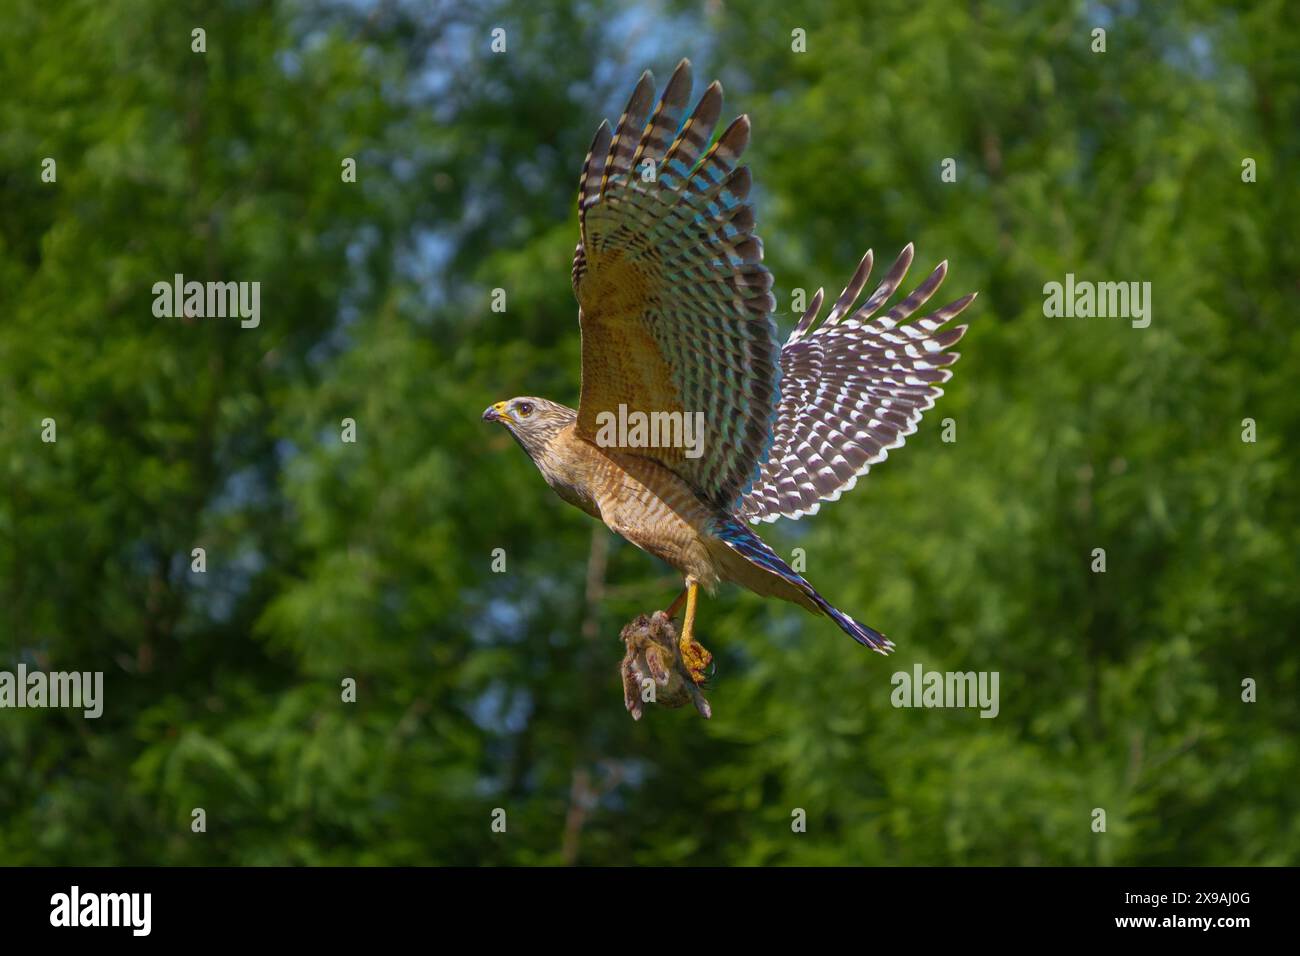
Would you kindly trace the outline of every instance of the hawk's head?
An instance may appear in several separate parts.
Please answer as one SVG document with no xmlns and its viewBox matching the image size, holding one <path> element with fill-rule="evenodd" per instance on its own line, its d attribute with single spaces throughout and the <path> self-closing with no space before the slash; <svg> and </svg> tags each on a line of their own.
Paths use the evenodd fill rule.
<svg viewBox="0 0 1300 956">
<path fill-rule="evenodd" d="M 484 421 L 498 422 L 504 425 L 534 459 L 559 431 L 576 419 L 576 412 L 572 409 L 543 398 L 524 396 L 498 402 L 488 407 L 482 415 Z"/>
</svg>

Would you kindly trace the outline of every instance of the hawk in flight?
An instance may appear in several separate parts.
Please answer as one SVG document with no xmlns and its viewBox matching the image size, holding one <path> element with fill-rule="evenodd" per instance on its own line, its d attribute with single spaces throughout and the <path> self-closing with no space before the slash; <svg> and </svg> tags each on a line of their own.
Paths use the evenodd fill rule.
<svg viewBox="0 0 1300 956">
<path fill-rule="evenodd" d="M 966 326 L 945 327 L 976 297 L 971 293 L 922 317 L 907 321 L 933 296 L 947 273 L 943 262 L 910 294 L 884 312 L 880 311 L 902 282 L 914 256 L 909 243 L 862 306 L 854 308 L 873 268 L 869 250 L 825 319 L 818 324 L 824 293 L 819 290 L 783 347 L 778 341 L 771 284 L 750 203 L 751 173 L 737 162 L 749 140 L 750 120 L 743 115 L 713 139 L 722 104 L 721 84 L 712 83 L 687 114 L 692 84 L 690 62 L 681 61 L 656 104 L 652 74 L 643 73 L 615 129 L 602 121 L 583 165 L 578 194 L 580 233 L 572 270 L 581 332 L 581 394 L 577 410 L 534 396 L 495 402 L 482 417 L 507 427 L 557 494 L 682 574 L 685 587 L 666 613 L 670 619 L 686 604 L 679 645 L 683 667 L 698 684 L 711 658 L 693 637 L 698 592 L 726 580 L 827 616 L 858 643 L 884 654 L 894 647 L 884 635 L 837 609 L 751 530 L 748 524 L 816 513 L 821 501 L 835 500 L 911 434 L 942 392 Z M 686 416 L 704 424 L 699 447 L 651 444 L 605 427 L 615 416 L 629 422 L 639 413 L 643 418 Z"/>
</svg>

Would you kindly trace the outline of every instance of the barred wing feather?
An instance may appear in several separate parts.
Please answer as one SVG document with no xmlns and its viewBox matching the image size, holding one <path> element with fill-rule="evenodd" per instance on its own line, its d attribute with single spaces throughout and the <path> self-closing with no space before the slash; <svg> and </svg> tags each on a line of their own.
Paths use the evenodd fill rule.
<svg viewBox="0 0 1300 956">
<path fill-rule="evenodd" d="M 754 481 L 771 444 L 777 404 L 780 349 L 772 316 L 771 276 L 762 264 L 762 242 L 755 236 L 748 170 L 736 164 L 750 137 L 747 117 L 737 119 L 709 146 L 721 110 L 721 86 L 714 82 L 683 120 L 691 88 L 690 64 L 683 59 L 656 105 L 650 73 L 643 74 L 615 130 L 602 123 L 583 166 L 578 197 L 581 238 L 572 269 L 582 335 L 582 387 L 577 423 L 579 436 L 598 441 L 604 413 L 702 413 L 705 432 L 699 457 L 689 457 L 683 447 L 630 447 L 622 450 L 656 459 L 686 480 L 707 501 L 731 513 Z"/>
<path fill-rule="evenodd" d="M 934 406 L 959 354 L 948 350 L 961 339 L 968 326 L 943 328 L 966 308 L 975 297 L 973 292 L 913 322 L 905 322 L 934 295 L 946 274 L 947 262 L 941 263 L 914 291 L 883 315 L 872 317 L 896 291 L 912 262 L 914 248 L 909 244 L 864 306 L 849 314 L 871 272 L 873 257 L 869 251 L 825 321 L 814 329 L 824 297 L 819 291 L 781 352 L 781 395 L 770 455 L 762 465 L 759 478 L 743 498 L 739 514 L 753 523 L 817 513 L 821 501 L 834 501 L 916 430 L 923 413 Z"/>
</svg>

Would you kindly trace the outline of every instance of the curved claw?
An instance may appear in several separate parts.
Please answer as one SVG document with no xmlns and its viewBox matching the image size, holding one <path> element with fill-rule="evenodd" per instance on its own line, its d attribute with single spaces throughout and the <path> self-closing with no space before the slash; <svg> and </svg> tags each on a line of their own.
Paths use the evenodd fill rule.
<svg viewBox="0 0 1300 956">
<path fill-rule="evenodd" d="M 707 678 L 707 673 L 713 662 L 713 655 L 694 639 L 686 639 L 681 642 L 680 647 L 683 665 L 692 680 L 697 686 L 705 682 Z"/>
</svg>

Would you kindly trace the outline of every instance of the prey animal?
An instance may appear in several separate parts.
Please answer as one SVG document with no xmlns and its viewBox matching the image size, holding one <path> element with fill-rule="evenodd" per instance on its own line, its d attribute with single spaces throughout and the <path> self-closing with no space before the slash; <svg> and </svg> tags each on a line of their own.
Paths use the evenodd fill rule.
<svg viewBox="0 0 1300 956">
<path fill-rule="evenodd" d="M 883 634 L 837 609 L 751 530 L 748 524 L 814 514 L 822 501 L 835 500 L 916 430 L 922 414 L 932 408 L 959 355 L 950 350 L 967 328 L 947 325 L 976 297 L 972 293 L 909 322 L 941 285 L 948 265 L 944 261 L 910 294 L 882 313 L 913 261 L 912 245 L 905 247 L 874 292 L 855 308 L 873 268 L 869 250 L 827 316 L 818 324 L 824 293 L 819 289 L 783 346 L 778 342 L 771 282 L 749 201 L 751 173 L 737 162 L 750 137 L 750 120 L 742 115 L 714 137 L 723 97 L 719 83 L 711 84 L 688 114 L 692 67 L 683 59 L 656 103 L 651 73 L 643 73 L 615 129 L 602 122 L 582 167 L 578 196 L 580 234 L 572 269 L 581 333 L 581 392 L 577 410 L 539 397 L 519 397 L 491 404 L 482 417 L 507 427 L 557 495 L 678 570 L 685 587 L 665 613 L 671 620 L 685 604 L 679 647 L 681 664 L 698 685 L 712 658 L 694 637 L 698 593 L 726 581 L 828 617 L 858 643 L 884 654 L 894 646 Z M 688 415 L 704 425 L 698 442 L 646 441 L 645 429 L 608 427 L 637 417 L 642 421 L 675 422 Z"/>
</svg>

